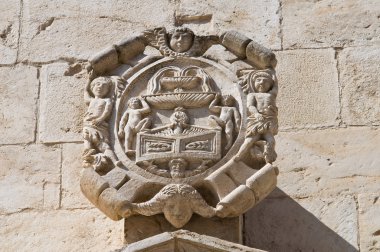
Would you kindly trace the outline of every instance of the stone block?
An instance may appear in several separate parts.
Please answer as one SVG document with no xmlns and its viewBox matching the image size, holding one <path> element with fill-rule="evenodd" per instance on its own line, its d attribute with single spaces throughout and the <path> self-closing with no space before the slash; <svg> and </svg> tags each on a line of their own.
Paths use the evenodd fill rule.
<svg viewBox="0 0 380 252">
<path fill-rule="evenodd" d="M 39 145 L 19 146 L 14 145 L 10 146 L 0 146 L 0 214 L 6 214 L 18 212 L 27 209 L 57 208 L 59 205 L 59 200 L 60 194 L 59 190 L 60 182 L 60 169 L 61 149 L 54 147 L 50 147 Z"/>
<path fill-rule="evenodd" d="M 246 214 L 244 223 L 245 227 L 245 231 L 246 245 L 260 249 L 276 252 L 277 251 L 335 251 L 356 252 L 358 249 L 357 240 L 358 230 L 356 204 L 354 198 L 350 196 L 327 198 L 307 198 L 298 200 L 294 200 L 285 194 L 280 199 L 266 199 Z"/>
<path fill-rule="evenodd" d="M 90 208 L 94 207 L 91 204 L 81 191 L 80 186 L 80 180 L 82 167 L 81 154 L 83 148 L 82 144 L 76 144 L 63 144 L 62 155 L 62 198 L 61 203 L 62 207 L 66 209 L 79 208 L 83 208 L 85 207 Z"/>
<path fill-rule="evenodd" d="M 340 82 L 342 86 L 342 118 L 343 122 L 349 125 L 380 125 L 380 77 L 379 73 L 380 47 L 364 47 L 348 48 L 341 51 L 338 58 L 340 69 Z"/>
<path fill-rule="evenodd" d="M 31 20 L 38 20 L 49 19 L 50 17 L 63 18 L 67 17 L 72 18 L 79 18 L 83 19 L 85 13 L 86 17 L 103 18 L 108 18 L 123 21 L 126 26 L 129 23 L 139 23 L 143 26 L 148 27 L 164 26 L 168 23 L 172 23 L 174 8 L 174 4 L 169 0 L 157 0 L 135 1 L 121 1 L 117 0 L 101 1 L 92 2 L 88 1 L 66 0 L 57 1 L 41 0 L 26 0 L 24 3 L 24 18 Z M 91 33 L 87 31 L 85 35 L 89 35 Z M 127 27 L 124 31 L 130 31 Z M 103 35 L 108 37 L 108 34 Z"/>
<path fill-rule="evenodd" d="M 337 47 L 348 45 L 367 45 L 379 43 L 380 39 L 380 27 L 378 18 L 380 7 L 377 0 L 357 0 L 348 2 L 344 0 L 328 0 L 316 1 L 303 0 L 299 1 L 289 0 L 285 0 L 282 4 L 282 8 L 283 42 L 284 48 L 315 48 L 332 46 Z"/>
<path fill-rule="evenodd" d="M 243 246 L 239 244 L 233 243 L 227 241 L 204 235 L 200 235 L 196 233 L 185 230 L 180 230 L 173 232 L 168 232 L 162 233 L 153 237 L 148 238 L 138 242 L 130 244 L 125 248 L 120 251 L 125 252 L 136 252 L 140 251 L 148 252 L 152 251 L 157 252 L 181 251 L 192 252 L 196 252 L 200 251 L 207 252 L 244 252 L 265 252 L 262 250 L 260 250 Z"/>
<path fill-rule="evenodd" d="M 367 251 L 371 252 L 380 251 L 380 202 L 378 192 L 373 194 L 359 194 L 358 200 L 359 204 L 359 225 L 360 247 L 360 251 Z"/>
<path fill-rule="evenodd" d="M 86 82 L 86 78 L 77 78 L 74 76 L 68 76 L 65 73 L 69 67 L 69 65 L 65 63 L 57 63 L 53 64 L 42 66 L 40 77 L 41 81 L 41 96 L 40 107 L 39 130 L 39 141 L 46 143 L 57 142 L 82 141 L 82 119 L 85 111 L 83 97 L 83 92 Z"/>
<path fill-rule="evenodd" d="M 276 55 L 278 60 L 277 73 L 280 91 L 277 99 L 279 111 L 279 121 L 280 129 L 289 128 L 313 127 L 337 125 L 339 114 L 339 99 L 338 76 L 336 68 L 336 63 L 334 59 L 334 50 L 330 49 L 323 49 L 319 50 L 296 50 L 277 52 Z"/>
<path fill-rule="evenodd" d="M 236 243 L 241 243 L 242 239 L 241 221 L 239 217 L 229 218 L 204 218 L 198 215 L 193 215 L 191 219 L 182 229 L 214 237 Z M 143 216 L 139 215 L 130 217 L 125 220 L 125 226 L 124 230 L 126 243 L 131 243 L 166 232 L 170 232 L 178 230 L 168 222 L 162 214 L 158 215 L 150 216 Z"/>
<path fill-rule="evenodd" d="M 146 27 L 140 24 L 136 24 L 108 18 L 81 18 L 80 20 L 72 18 L 53 19 L 44 20 L 27 20 L 22 22 L 22 31 L 19 58 L 21 61 L 44 62 L 48 62 L 60 59 L 78 59 L 87 60 L 93 55 L 99 52 L 111 44 L 115 43 L 128 35 L 128 31 L 133 30 L 142 30 Z M 40 27 L 46 27 L 43 29 Z"/>
<path fill-rule="evenodd" d="M 20 213 L 7 216 L 0 216 L 0 221 L 2 224 L 0 228 L 0 241 L 3 251 L 98 251 L 113 251 L 123 246 L 122 239 L 122 222 L 115 222 L 108 219 L 101 213 L 97 210 L 76 210 L 72 211 L 64 210 L 57 211 L 37 212 Z"/>
<path fill-rule="evenodd" d="M 20 12 L 20 1 L 0 1 L 0 10 L 1 14 L 0 19 L 0 64 L 13 64 L 16 62 L 17 54 L 17 49 L 19 29 L 19 18 L 18 16 Z"/>
<path fill-rule="evenodd" d="M 378 157 L 378 144 L 380 140 L 379 130 L 363 127 L 358 128 L 338 129 L 331 129 L 310 131 L 303 131 L 295 133 L 288 132 L 281 132 L 277 137 L 277 143 L 276 148 L 278 155 L 275 165 L 279 167 L 280 171 L 278 179 L 278 187 L 291 196 L 304 197 L 319 194 L 331 195 L 346 194 L 353 194 L 367 192 L 377 192 L 379 189 L 378 182 L 380 161 Z"/>
<path fill-rule="evenodd" d="M 181 1 L 176 7 L 175 18 L 177 20 L 184 16 L 200 17 L 194 20 L 189 19 L 184 25 L 189 27 L 197 33 L 205 33 L 205 30 L 210 33 L 221 33 L 230 30 L 236 30 L 266 47 L 273 49 L 281 49 L 281 43 L 279 33 L 279 17 L 277 13 L 279 6 L 278 1 L 272 0 L 259 1 L 253 2 L 248 0 L 238 1 L 198 1 L 193 0 L 189 1 Z M 201 19 L 208 16 L 212 17 L 207 19 Z"/>
<path fill-rule="evenodd" d="M 0 80 L 1 78 L 0 93 L 1 98 L 0 101 L 0 129 L 0 144 L 5 144 L 28 143 L 34 141 L 35 137 L 36 111 L 36 106 L 38 94 L 38 88 L 37 71 L 34 67 L 20 66 L 13 67 L 0 67 Z"/>
</svg>

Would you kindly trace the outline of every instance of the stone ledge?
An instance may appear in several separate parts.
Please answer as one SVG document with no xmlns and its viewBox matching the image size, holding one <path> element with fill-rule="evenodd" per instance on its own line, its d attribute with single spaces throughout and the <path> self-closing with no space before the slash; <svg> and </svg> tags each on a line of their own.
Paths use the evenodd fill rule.
<svg viewBox="0 0 380 252">
<path fill-rule="evenodd" d="M 160 251 L 165 252 L 185 251 L 189 252 L 204 251 L 214 252 L 212 251 L 239 252 L 265 252 L 262 250 L 247 247 L 242 245 L 226 241 L 216 238 L 204 235 L 200 235 L 186 230 L 180 230 L 173 232 L 166 232 L 140 241 L 129 245 L 124 249 L 119 252 L 147 252 L 151 251 L 158 252 Z"/>
</svg>

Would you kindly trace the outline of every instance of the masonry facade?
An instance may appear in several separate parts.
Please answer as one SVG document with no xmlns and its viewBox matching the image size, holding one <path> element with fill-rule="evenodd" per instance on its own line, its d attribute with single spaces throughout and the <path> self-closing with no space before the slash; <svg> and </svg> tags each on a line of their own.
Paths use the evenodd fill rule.
<svg viewBox="0 0 380 252">
<path fill-rule="evenodd" d="M 123 247 L 123 221 L 115 222 L 107 218 L 90 204 L 81 194 L 79 185 L 82 145 L 82 118 L 85 111 L 83 96 L 86 79 L 83 69 L 88 59 L 108 45 L 146 29 L 161 26 L 172 28 L 182 25 L 190 28 L 197 34 L 217 34 L 229 30 L 237 30 L 274 51 L 279 62 L 276 68 L 280 89 L 277 99 L 279 110 L 279 131 L 276 148 L 278 156 L 275 165 L 279 167 L 278 188 L 244 217 L 244 244 L 269 251 L 375 251 L 380 249 L 380 202 L 378 198 L 380 174 L 379 146 L 380 104 L 380 77 L 378 64 L 380 59 L 380 4 L 376 1 L 294 1 L 286 0 L 244 1 L 217 3 L 213 1 L 176 1 L 160 0 L 139 2 L 105 1 L 81 2 L 67 0 L 57 3 L 43 0 L 33 1 L 0 1 L 0 81 L 1 104 L 0 137 L 0 222 L 0 242 L 5 250 L 50 250 L 71 251 L 75 250 L 106 251 Z"/>
</svg>

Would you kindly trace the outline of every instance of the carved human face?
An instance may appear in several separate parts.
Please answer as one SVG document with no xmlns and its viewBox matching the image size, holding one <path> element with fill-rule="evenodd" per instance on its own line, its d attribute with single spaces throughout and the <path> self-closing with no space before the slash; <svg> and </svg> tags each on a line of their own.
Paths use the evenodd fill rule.
<svg viewBox="0 0 380 252">
<path fill-rule="evenodd" d="M 273 83 L 273 80 L 267 77 L 263 76 L 260 76 L 256 78 L 255 81 L 254 86 L 255 84 L 255 89 L 257 92 L 264 93 L 268 92 L 271 87 Z"/>
<path fill-rule="evenodd" d="M 109 90 L 109 86 L 108 82 L 104 81 L 104 80 L 99 78 L 94 80 L 91 86 L 92 88 L 92 92 L 94 93 L 95 97 L 100 97 L 102 98 L 106 96 Z"/>
<path fill-rule="evenodd" d="M 131 100 L 130 98 L 129 104 L 128 102 L 129 107 L 133 109 L 137 109 L 141 108 L 141 101 L 137 98 L 132 98 Z"/>
<path fill-rule="evenodd" d="M 174 178 L 183 178 L 185 175 L 186 165 L 187 167 L 186 161 L 181 159 L 174 159 L 169 162 L 170 173 L 173 179 Z"/>
<path fill-rule="evenodd" d="M 189 120 L 189 119 L 186 113 L 182 111 L 178 111 L 174 112 L 170 118 L 171 122 L 177 124 L 187 124 Z"/>
<path fill-rule="evenodd" d="M 191 205 L 191 204 L 188 199 L 187 199 L 183 196 L 179 195 L 175 195 L 175 196 L 169 198 L 165 204 L 163 211 L 165 217 L 174 227 L 179 228 L 183 227 L 187 222 L 191 219 L 193 212 Z"/>
<path fill-rule="evenodd" d="M 189 50 L 193 43 L 193 34 L 192 34 L 188 32 L 181 32 L 177 31 L 173 33 L 173 34 L 170 41 L 170 46 L 172 49 L 173 50 L 177 52 L 184 52 L 188 50 Z"/>
</svg>

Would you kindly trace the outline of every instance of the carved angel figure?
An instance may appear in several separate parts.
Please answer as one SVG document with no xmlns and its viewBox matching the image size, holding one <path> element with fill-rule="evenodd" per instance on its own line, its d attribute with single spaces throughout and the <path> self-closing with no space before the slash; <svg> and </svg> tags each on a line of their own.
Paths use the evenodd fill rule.
<svg viewBox="0 0 380 252">
<path fill-rule="evenodd" d="M 145 113 L 146 115 L 152 111 L 146 101 L 142 98 L 132 97 L 128 102 L 128 109 L 124 113 L 120 121 L 118 135 L 120 138 L 124 138 L 125 151 L 127 154 L 133 152 L 132 145 L 133 139 L 137 133 L 146 129 L 150 127 L 151 123 L 151 119 L 149 117 L 143 118 Z"/>
<path fill-rule="evenodd" d="M 247 128 L 245 140 L 234 159 L 238 161 L 249 151 L 258 140 L 263 139 L 267 142 L 264 147 L 264 158 L 267 163 L 271 163 L 276 159 L 277 155 L 274 148 L 275 146 L 275 141 L 274 137 L 278 132 L 278 121 L 277 117 L 278 111 L 276 104 L 276 97 L 278 88 L 276 80 L 266 71 L 256 71 L 249 74 L 248 84 L 251 91 L 247 97 L 247 107 L 250 115 L 247 118 Z"/>
<path fill-rule="evenodd" d="M 235 101 L 232 95 L 223 95 L 217 94 L 214 99 L 209 106 L 210 111 L 215 113 L 220 114 L 219 117 L 212 115 L 209 116 L 210 126 L 215 126 L 220 127 L 224 130 L 226 135 L 227 143 L 224 150 L 228 150 L 231 146 L 233 142 L 233 138 L 234 128 L 237 133 L 240 125 L 240 115 L 238 111 L 234 106 Z M 221 106 L 218 104 L 221 103 Z"/>
<path fill-rule="evenodd" d="M 214 44 L 218 43 L 219 39 L 217 36 L 195 36 L 193 32 L 189 28 L 181 27 L 176 28 L 169 35 L 166 31 L 166 29 L 161 27 L 152 30 L 148 30 L 144 31 L 144 38 L 148 41 L 150 45 L 160 50 L 161 53 L 165 56 L 201 56 L 208 48 Z"/>
<path fill-rule="evenodd" d="M 90 160 L 86 154 L 103 152 L 114 164 L 117 164 L 117 159 L 109 144 L 108 120 L 112 111 L 113 101 L 110 94 L 112 90 L 113 84 L 111 77 L 98 77 L 88 83 L 87 90 L 91 91 L 94 97 L 88 94 L 86 97 L 88 108 L 84 118 L 83 134 L 84 142 L 84 162 Z M 90 164 L 86 164 L 87 167 Z"/>
<path fill-rule="evenodd" d="M 207 204 L 200 194 L 192 186 L 185 184 L 169 184 L 164 187 L 149 201 L 141 203 L 132 203 L 131 207 L 125 210 L 123 214 L 124 217 L 128 217 L 133 214 L 139 214 L 147 216 L 151 216 L 160 213 L 164 213 L 165 217 L 174 227 L 179 228 L 183 227 L 190 219 L 194 213 L 195 213 L 208 218 L 215 216 L 216 212 L 216 209 Z"/>
</svg>

